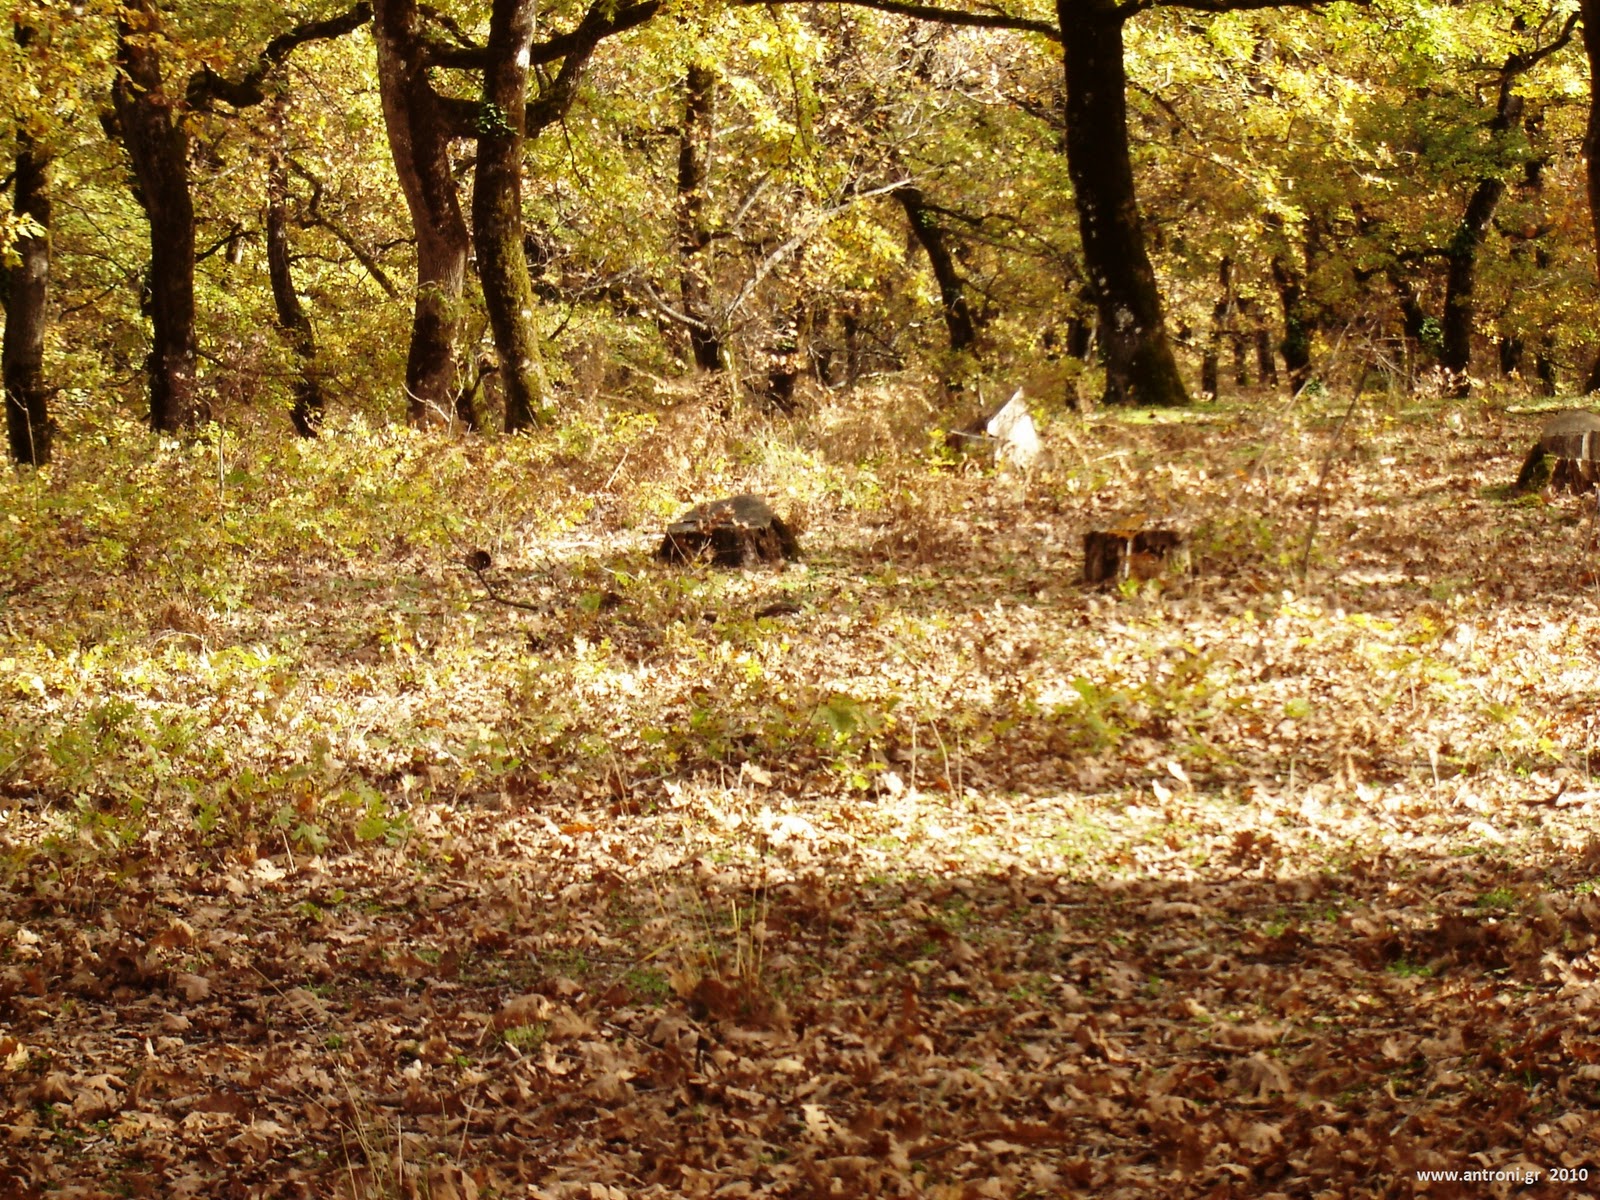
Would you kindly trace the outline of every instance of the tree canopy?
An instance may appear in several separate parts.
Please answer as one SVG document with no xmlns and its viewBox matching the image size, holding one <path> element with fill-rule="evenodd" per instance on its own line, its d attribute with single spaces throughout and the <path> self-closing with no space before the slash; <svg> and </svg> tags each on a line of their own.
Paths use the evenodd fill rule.
<svg viewBox="0 0 1600 1200">
<path fill-rule="evenodd" d="M 623 394 L 652 380 L 729 372 L 740 387 L 762 389 L 780 358 L 823 388 L 884 371 L 928 371 L 949 388 L 1044 360 L 1060 364 L 1061 400 L 1174 404 L 1219 390 L 1218 353 L 1257 360 L 1231 375 L 1306 382 L 1341 328 L 1370 322 L 1412 380 L 1437 370 L 1459 392 L 1514 372 L 1548 387 L 1588 381 L 1594 352 L 1593 239 L 1580 217 L 1589 78 L 1574 4 L 1063 3 L 1056 12 L 898 3 L 645 4 L 524 10 L 514 5 L 231 6 L 39 3 L 17 5 L 5 54 L 10 205 L 0 235 L 15 269 L 42 228 L 30 211 L 49 199 L 49 297 L 34 320 L 16 288 L 13 342 L 38 341 L 40 364 L 10 409 L 69 431 L 142 406 L 159 429 L 268 409 L 303 413 L 312 391 L 375 417 L 515 428 L 558 411 L 565 397 Z M 272 271 L 272 212 L 281 215 L 281 269 Z"/>
</svg>

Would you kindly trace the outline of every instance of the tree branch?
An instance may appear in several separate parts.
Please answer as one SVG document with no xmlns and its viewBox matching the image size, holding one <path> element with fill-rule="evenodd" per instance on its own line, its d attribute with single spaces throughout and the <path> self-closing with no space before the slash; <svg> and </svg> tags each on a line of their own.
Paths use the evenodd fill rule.
<svg viewBox="0 0 1600 1200">
<path fill-rule="evenodd" d="M 910 177 L 905 177 L 888 184 L 849 194 L 843 200 L 815 214 L 800 231 L 779 246 L 767 256 L 726 309 L 722 317 L 723 324 L 730 320 L 760 284 L 783 259 L 806 243 L 828 220 L 863 200 L 894 192 L 911 183 Z"/>
<path fill-rule="evenodd" d="M 525 112 L 526 137 L 531 138 L 566 115 L 576 96 L 577 84 L 588 59 L 601 41 L 645 23 L 659 11 L 662 0 L 644 0 L 608 14 L 605 0 L 594 0 L 581 22 L 573 30 L 532 47 L 531 63 L 563 62 L 557 77 L 528 102 Z M 475 138 L 482 105 L 477 101 L 439 95 L 440 112 L 452 138 Z M 476 51 L 450 51 L 450 61 L 429 58 L 438 65 L 481 67 Z"/>
<path fill-rule="evenodd" d="M 593 7 L 580 25 L 571 31 L 535 44 L 530 48 L 530 65 L 550 64 L 577 54 L 588 55 L 600 40 L 635 27 L 649 20 L 660 9 L 660 0 L 645 0 L 619 9 L 607 16 L 598 6 Z M 457 46 L 431 42 L 424 47 L 428 65 L 467 70 L 482 70 L 489 60 L 486 48 L 469 43 Z M 600 33 L 589 41 L 597 27 Z"/>
<path fill-rule="evenodd" d="M 209 111 L 218 99 L 237 109 L 258 105 L 266 99 L 263 84 L 266 76 L 300 46 L 308 42 L 340 37 L 364 25 L 373 18 L 369 0 L 362 0 L 346 12 L 325 20 L 304 23 L 271 40 L 250 70 L 238 81 L 227 80 L 207 66 L 202 68 L 190 77 L 185 94 L 191 108 Z"/>
<path fill-rule="evenodd" d="M 320 179 L 295 159 L 289 158 L 286 165 L 312 187 L 312 195 L 307 207 L 307 217 L 310 222 L 329 231 L 338 241 L 346 247 L 390 299 L 399 299 L 399 290 L 376 260 L 375 256 L 364 248 L 339 222 L 323 213 L 321 207 L 325 186 Z"/>
<path fill-rule="evenodd" d="M 1525 52 L 1510 55 L 1502 69 L 1502 75 L 1519 75 L 1530 70 L 1544 59 L 1564 48 L 1570 41 L 1580 17 L 1580 12 L 1574 12 L 1569 15 L 1557 37 L 1545 46 L 1533 48 Z"/>
<path fill-rule="evenodd" d="M 1180 8 L 1198 12 L 1219 13 L 1289 8 L 1312 9 L 1324 7 L 1331 0 L 1135 0 L 1122 6 L 1117 11 L 1126 17 L 1154 8 Z M 1357 7 L 1369 7 L 1373 0 L 1348 0 Z"/>
<path fill-rule="evenodd" d="M 1062 40 L 1061 31 L 1052 23 L 998 12 L 986 13 L 969 12 L 901 0 L 737 0 L 743 5 L 827 2 L 862 7 L 940 24 L 974 27 L 1007 29 L 1038 34 L 1058 43 Z"/>
</svg>

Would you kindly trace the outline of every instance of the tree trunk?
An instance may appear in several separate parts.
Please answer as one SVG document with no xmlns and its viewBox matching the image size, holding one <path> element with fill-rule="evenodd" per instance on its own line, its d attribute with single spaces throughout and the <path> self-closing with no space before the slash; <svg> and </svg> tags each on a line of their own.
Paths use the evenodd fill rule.
<svg viewBox="0 0 1600 1200">
<path fill-rule="evenodd" d="M 1600 256 L 1600 90 L 1596 90 L 1600 82 L 1600 0 L 1581 0 L 1580 6 L 1584 45 L 1589 68 L 1590 90 L 1589 108 L 1583 150 L 1588 199 L 1591 213 L 1591 228 L 1598 259 Z M 1600 390 L 1600 358 L 1585 384 L 1586 393 Z"/>
<path fill-rule="evenodd" d="M 1249 332 L 1248 337 L 1254 344 L 1259 382 L 1264 386 L 1276 387 L 1279 381 L 1275 353 L 1273 348 L 1271 332 L 1268 327 L 1259 301 L 1252 297 L 1242 297 L 1238 303 L 1240 315 Z"/>
<path fill-rule="evenodd" d="M 535 0 L 494 0 L 491 14 L 472 203 L 477 267 L 500 364 L 500 377 L 505 396 L 507 432 L 516 432 L 548 419 L 548 409 L 541 395 L 537 371 L 538 347 L 534 319 L 535 302 L 523 242 L 521 210 L 521 174 L 526 125 L 528 67 L 537 7 Z"/>
<path fill-rule="evenodd" d="M 1397 267 L 1391 266 L 1387 273 L 1400 305 L 1404 338 L 1411 344 L 1413 355 L 1425 354 L 1431 357 L 1437 354 L 1440 348 L 1437 332 L 1438 327 L 1431 323 L 1427 312 L 1417 291 L 1415 282 Z"/>
<path fill-rule="evenodd" d="M 913 185 L 896 188 L 892 194 L 904 210 L 914 236 L 927 254 L 940 292 L 942 312 L 947 329 L 950 349 L 955 352 L 971 351 L 976 339 L 974 323 L 964 293 L 962 281 L 946 244 L 943 232 L 927 206 L 922 192 Z"/>
<path fill-rule="evenodd" d="M 1305 294 L 1303 276 L 1280 256 L 1273 256 L 1271 269 L 1279 294 L 1283 313 L 1285 334 L 1279 348 L 1284 360 L 1292 390 L 1299 391 L 1311 379 L 1312 341 L 1316 323 L 1314 311 Z"/>
<path fill-rule="evenodd" d="M 281 112 L 274 112 L 273 142 L 268 161 L 267 182 L 266 244 L 269 278 L 279 327 L 300 362 L 300 375 L 294 386 L 294 402 L 290 416 L 295 429 L 301 437 L 316 437 L 326 404 L 316 368 L 316 345 L 313 327 L 303 308 L 293 283 L 289 237 L 287 169 L 282 144 Z"/>
<path fill-rule="evenodd" d="M 449 421 L 454 408 L 457 389 L 457 338 L 470 242 L 451 168 L 448 130 L 438 97 L 429 81 L 415 0 L 375 0 L 374 35 L 377 51 L 379 87 L 389 143 L 415 235 L 417 259 L 415 306 L 406 377 L 409 419 L 415 424 Z"/>
<path fill-rule="evenodd" d="M 1464 398 L 1469 395 L 1472 343 L 1475 320 L 1474 296 L 1478 256 L 1505 188 L 1504 181 L 1485 177 L 1476 185 L 1465 212 L 1447 250 L 1446 290 L 1439 361 L 1449 377 L 1448 385 L 1453 396 Z"/>
<path fill-rule="evenodd" d="M 1202 358 L 1201 392 L 1208 400 L 1215 401 L 1220 398 L 1221 349 L 1225 341 L 1233 341 L 1235 376 L 1242 386 L 1245 380 L 1241 379 L 1243 359 L 1234 325 L 1237 308 L 1232 286 L 1232 262 L 1225 256 L 1219 264 L 1218 280 L 1221 294 L 1213 308 L 1212 324 Z"/>
<path fill-rule="evenodd" d="M 49 193 L 49 152 L 25 131 L 18 128 L 14 189 L 14 213 L 32 220 L 43 232 L 18 238 L 15 249 L 19 262 L 4 273 L 2 289 L 6 319 L 3 347 L 0 351 L 9 449 L 14 462 L 41 467 L 50 461 L 51 431 L 43 369 L 50 263 L 51 203 Z"/>
<path fill-rule="evenodd" d="M 692 353 L 696 365 L 700 370 L 719 371 L 725 366 L 720 334 L 712 322 L 709 253 L 712 237 L 704 218 L 709 152 L 714 130 L 716 74 L 709 68 L 698 63 L 690 66 L 686 75 L 684 117 L 680 138 L 678 168 L 680 292 L 684 315 L 696 323 L 688 327 Z"/>
<path fill-rule="evenodd" d="M 1241 389 L 1249 386 L 1250 380 L 1245 338 L 1239 326 L 1238 318 L 1243 316 L 1243 299 L 1235 300 L 1233 326 L 1230 336 L 1230 351 L 1234 382 Z"/>
<path fill-rule="evenodd" d="M 1449 384 L 1453 396 L 1464 398 L 1469 395 L 1472 342 L 1475 319 L 1474 297 L 1477 260 L 1506 187 L 1502 179 L 1487 175 L 1478 181 L 1447 251 L 1447 279 L 1439 363 L 1449 374 Z M 1490 132 L 1497 138 L 1507 133 L 1522 116 L 1523 100 L 1511 90 L 1519 70 L 1520 57 L 1514 55 L 1502 69 L 1496 115 L 1490 123 Z"/>
<path fill-rule="evenodd" d="M 1436 358 L 1441 350 L 1439 323 L 1430 317 L 1417 290 L 1415 280 L 1402 271 L 1398 265 L 1390 265 L 1387 270 L 1387 276 L 1395 291 L 1401 312 L 1403 345 L 1406 352 L 1404 366 L 1407 390 L 1414 389 L 1419 369 Z"/>
<path fill-rule="evenodd" d="M 1499 368 L 1502 376 L 1509 377 L 1520 373 L 1525 353 L 1525 343 L 1522 338 L 1514 335 L 1503 335 L 1497 339 L 1497 349 Z"/>
<path fill-rule="evenodd" d="M 1146 248 L 1136 199 L 1127 128 L 1122 27 L 1129 9 L 1110 0 L 1057 0 L 1058 19 L 1063 32 L 1067 120 L 1066 139 L 1068 170 L 1074 190 L 1086 269 L 1092 283 L 1105 337 L 1106 403 L 1149 405 L 1181 405 L 1190 402 L 1167 335 L 1159 291 Z"/>
<path fill-rule="evenodd" d="M 190 190 L 188 137 L 182 122 L 173 118 L 178 98 L 164 91 L 158 12 L 154 0 L 129 0 L 118 23 L 117 58 L 119 68 L 113 91 L 117 127 L 134 169 L 137 198 L 149 221 L 151 256 L 149 282 L 154 336 L 147 364 L 150 392 L 150 422 L 154 430 L 171 433 L 191 428 L 205 416 L 197 399 L 194 282 L 195 258 L 195 221 Z"/>
<path fill-rule="evenodd" d="M 845 388 L 852 391 L 857 387 L 862 373 L 863 363 L 860 302 L 856 301 L 841 315 L 841 324 L 845 339 Z"/>
</svg>

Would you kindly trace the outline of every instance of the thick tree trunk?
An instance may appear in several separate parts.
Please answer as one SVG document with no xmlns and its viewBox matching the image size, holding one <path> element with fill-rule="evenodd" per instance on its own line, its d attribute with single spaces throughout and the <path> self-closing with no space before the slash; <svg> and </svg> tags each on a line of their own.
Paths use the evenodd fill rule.
<svg viewBox="0 0 1600 1200">
<path fill-rule="evenodd" d="M 1589 69 L 1590 95 L 1586 133 L 1583 145 L 1583 158 L 1591 217 L 1591 228 L 1597 255 L 1600 260 L 1600 0 L 1582 0 L 1580 5 L 1583 39 Z M 1600 391 L 1600 357 L 1585 384 L 1586 392 Z"/>
<path fill-rule="evenodd" d="M 150 223 L 150 309 L 153 320 L 153 343 L 147 362 L 150 392 L 150 424 L 160 432 L 178 432 L 192 427 L 205 416 L 198 401 L 196 373 L 197 350 L 194 301 L 195 221 L 190 190 L 188 136 L 182 123 L 173 116 L 178 99 L 165 91 L 159 48 L 159 14 L 154 0 L 129 0 L 118 25 L 117 57 L 119 69 L 113 91 L 117 127 L 134 169 L 137 198 Z"/>
<path fill-rule="evenodd" d="M 892 194 L 905 212 L 912 232 L 928 256 L 940 293 L 942 314 L 947 329 L 950 348 L 953 352 L 971 351 L 976 339 L 975 327 L 964 292 L 963 283 L 945 241 L 944 234 L 927 205 L 920 189 L 910 185 L 896 188 Z"/>
<path fill-rule="evenodd" d="M 448 127 L 438 97 L 428 79 L 416 0 L 375 0 L 374 34 L 377 51 L 379 86 L 389 143 L 416 238 L 417 265 L 414 314 L 406 377 L 409 419 L 416 424 L 449 421 L 457 396 L 457 338 L 470 242 L 451 168 Z"/>
<path fill-rule="evenodd" d="M 1446 293 L 1439 360 L 1448 375 L 1451 395 L 1462 397 L 1469 396 L 1472 344 L 1475 321 L 1474 296 L 1478 255 L 1486 239 L 1495 211 L 1505 190 L 1503 180 L 1484 178 L 1476 186 L 1447 252 Z"/>
<path fill-rule="evenodd" d="M 537 333 L 534 321 L 535 301 L 525 253 L 521 207 L 521 173 L 526 124 L 528 66 L 537 10 L 536 0 L 495 0 L 492 5 L 472 204 L 478 272 L 500 365 L 500 377 L 505 396 L 507 432 L 517 432 L 549 417 L 539 386 Z"/>
<path fill-rule="evenodd" d="M 50 266 L 51 206 L 49 192 L 49 152 L 23 130 L 18 129 L 14 186 L 14 213 L 35 223 L 43 233 L 19 237 L 15 249 L 19 262 L 3 274 L 3 296 L 6 319 L 2 352 L 4 401 L 10 455 L 15 462 L 41 467 L 50 461 L 51 429 L 43 366 Z"/>
<path fill-rule="evenodd" d="M 1189 401 L 1167 334 L 1155 275 L 1146 250 L 1132 172 L 1126 114 L 1123 24 L 1129 9 L 1110 0 L 1056 0 L 1064 46 L 1068 171 L 1073 185 L 1086 268 L 1093 285 L 1104 337 L 1107 404 L 1182 405 Z"/>
<path fill-rule="evenodd" d="M 714 326 L 711 308 L 709 248 L 713 239 L 704 215 L 709 164 L 709 151 L 714 129 L 716 76 L 713 70 L 699 63 L 689 67 L 685 83 L 684 119 L 680 135 L 678 170 L 680 293 L 684 315 L 696 323 L 688 327 L 692 353 L 697 369 L 717 371 L 725 367 L 720 335 Z"/>
<path fill-rule="evenodd" d="M 295 429 L 301 437 L 316 437 L 326 404 L 316 367 L 316 343 L 313 328 L 293 284 L 289 235 L 287 171 L 282 147 L 280 127 L 274 130 L 274 142 L 269 158 L 267 176 L 266 242 L 269 277 L 279 327 L 300 361 L 300 376 L 294 386 L 294 401 L 290 416 Z M 274 113 L 275 122 L 281 121 L 281 114 Z"/>
</svg>

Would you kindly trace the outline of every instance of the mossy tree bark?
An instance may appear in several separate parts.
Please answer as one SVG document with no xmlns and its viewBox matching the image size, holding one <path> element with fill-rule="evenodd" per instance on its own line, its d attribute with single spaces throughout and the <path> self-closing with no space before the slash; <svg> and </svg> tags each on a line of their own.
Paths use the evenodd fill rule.
<svg viewBox="0 0 1600 1200">
<path fill-rule="evenodd" d="M 188 133 L 176 115 L 177 99 L 165 90 L 160 49 L 162 36 L 160 15 L 154 0 L 130 0 L 118 21 L 117 76 L 113 91 L 117 130 L 133 166 L 136 196 L 150 224 L 149 306 L 154 336 L 147 362 L 150 396 L 149 421 L 156 431 L 176 433 L 193 427 L 204 415 L 198 399 L 194 285 L 195 257 L 195 220 L 190 189 Z"/>
<path fill-rule="evenodd" d="M 500 377 L 506 403 L 505 428 L 509 433 L 527 428 L 548 418 L 538 381 L 538 338 L 534 320 L 534 296 L 523 243 L 521 171 L 527 124 L 527 82 L 537 6 L 535 0 L 494 0 L 491 11 L 472 200 L 473 228 L 478 272 L 500 365 Z"/>
<path fill-rule="evenodd" d="M 413 321 L 406 375 L 409 419 L 415 424 L 444 423 L 451 418 L 457 397 L 457 343 L 462 299 L 471 244 L 453 176 L 449 147 L 450 129 L 429 78 L 419 12 L 415 0 L 375 0 L 374 33 L 377 50 L 379 86 L 389 143 L 415 234 L 417 259 Z"/>
</svg>

